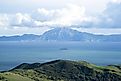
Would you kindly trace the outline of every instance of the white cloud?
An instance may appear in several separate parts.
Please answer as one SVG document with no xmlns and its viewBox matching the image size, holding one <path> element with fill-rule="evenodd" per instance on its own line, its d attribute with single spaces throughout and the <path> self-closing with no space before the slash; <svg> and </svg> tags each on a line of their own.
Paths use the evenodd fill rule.
<svg viewBox="0 0 121 81">
<path fill-rule="evenodd" d="M 0 27 L 7 26 L 8 26 L 9 22 L 8 24 L 8 19 L 7 14 L 0 14 Z"/>
<path fill-rule="evenodd" d="M 32 17 L 35 21 L 39 21 L 44 22 L 45 21 L 49 21 L 53 18 L 55 14 L 54 15 L 55 11 L 56 10 L 50 10 L 50 11 L 43 8 L 40 8 L 38 9 L 34 12 L 32 13 Z"/>
<path fill-rule="evenodd" d="M 80 23 L 85 20 L 85 8 L 83 7 L 78 7 L 80 6 L 70 4 L 69 6 L 68 4 L 68 7 L 61 10 L 60 10 L 58 14 L 59 14 L 57 19 L 55 21 L 56 23 L 64 25 L 72 25 Z"/>
<path fill-rule="evenodd" d="M 91 17 L 86 17 L 85 10 L 85 8 L 83 7 L 78 6 L 78 5 L 69 4 L 64 8 L 58 9 L 54 9 L 48 10 L 50 9 L 40 8 L 38 9 L 32 13 L 26 14 L 28 13 L 21 13 L 11 14 L 13 15 L 9 14 L 5 17 L 7 18 L 3 18 L 1 18 L 6 20 L 3 20 L 5 21 L 1 20 L 0 24 L 2 25 L 9 24 L 9 26 L 19 26 L 17 27 L 26 26 L 31 27 L 35 26 L 33 27 L 48 26 L 64 26 L 79 25 L 83 22 L 89 22 L 91 19 Z M 8 22 L 7 20 L 5 19 L 8 19 Z"/>
<path fill-rule="evenodd" d="M 0 14 L 0 27 L 6 27 L 19 26 L 17 27 L 26 26 L 31 26 L 32 24 L 31 25 L 32 20 L 30 15 L 28 14 L 17 13 L 15 14 Z"/>
<path fill-rule="evenodd" d="M 113 1 L 109 3 L 100 17 L 98 17 L 98 20 L 99 20 L 98 25 L 99 27 L 104 27 L 104 28 L 107 28 L 108 27 L 108 28 L 121 28 L 121 3 L 120 4 L 118 0 Z M 121 2 L 121 1 L 120 2 Z"/>
<path fill-rule="evenodd" d="M 121 0 L 112 0 L 112 2 L 117 3 L 121 3 Z"/>
<path fill-rule="evenodd" d="M 30 26 L 32 20 L 29 14 L 15 13 L 17 14 L 10 16 L 12 17 L 9 17 L 10 26 Z"/>
<path fill-rule="evenodd" d="M 67 26 L 76 25 L 80 24 L 85 21 L 89 21 L 91 19 L 87 17 L 86 18 L 85 9 L 84 7 L 79 7 L 81 6 L 69 4 L 66 8 L 51 10 L 43 9 L 45 8 L 38 9 L 36 13 L 35 14 L 33 13 L 35 15 L 32 15 L 33 20 L 34 19 L 37 26 L 46 25 L 53 26 L 54 24 L 54 26 L 58 25 L 63 26 Z"/>
<path fill-rule="evenodd" d="M 44 27 L 43 28 L 50 26 L 51 27 L 62 27 L 74 25 L 77 26 L 77 29 L 82 28 L 108 28 L 106 29 L 115 28 L 121 28 L 121 0 L 80 0 L 36 0 L 38 1 L 33 0 L 26 0 L 28 1 L 22 0 L 18 1 L 14 0 L 15 1 L 11 2 L 7 0 L 2 0 L 4 1 L 0 1 L 1 6 L 0 10 L 1 14 L 0 15 L 0 32 L 5 31 L 3 34 L 8 31 L 5 30 L 10 30 L 12 30 L 7 32 L 13 33 L 16 31 L 15 35 L 18 32 L 22 33 L 24 31 L 24 27 L 26 29 L 25 33 L 26 32 L 31 30 L 32 33 L 32 31 L 36 31 L 45 30 L 40 28 Z M 26 3 L 29 1 L 30 5 L 26 5 Z M 36 29 L 31 29 L 29 30 L 29 28 L 38 28 Z M 108 3 L 109 3 L 107 6 L 105 5 Z M 105 10 L 103 13 L 102 11 L 105 9 Z M 97 30 L 93 31 L 96 32 Z M 20 29 L 21 31 L 21 32 L 19 31 Z M 10 6 L 13 5 L 12 7 Z M 18 12 L 20 13 L 15 13 Z M 17 26 L 17 30 L 16 28 Z M 2 30 L 3 28 L 4 30 Z M 110 32 L 112 32 L 111 30 Z M 72 4 L 69 4 L 70 3 Z M 33 11 L 34 10 L 36 11 Z"/>
<path fill-rule="evenodd" d="M 86 16 L 88 15 L 84 13 L 86 12 L 85 7 L 80 7 L 79 5 L 69 4 L 65 7 L 60 9 L 50 9 L 40 8 L 36 10 L 31 13 L 23 13 L 9 14 L 2 14 L 0 17 L 0 26 L 16 26 L 20 27 L 24 26 L 29 27 L 43 27 L 45 26 L 56 27 L 75 26 L 73 25 L 80 27 L 84 27 L 88 28 L 93 27 L 112 28 L 121 28 L 121 16 L 120 18 L 121 12 L 121 5 L 120 0 L 113 0 L 113 1 L 109 3 L 105 9 L 105 10 L 101 15 L 91 16 Z"/>
</svg>

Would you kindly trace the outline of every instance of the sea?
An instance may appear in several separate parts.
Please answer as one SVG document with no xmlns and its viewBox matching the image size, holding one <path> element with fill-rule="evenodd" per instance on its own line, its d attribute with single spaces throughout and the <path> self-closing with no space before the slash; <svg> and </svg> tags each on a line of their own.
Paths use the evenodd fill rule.
<svg viewBox="0 0 121 81">
<path fill-rule="evenodd" d="M 42 63 L 54 60 L 62 59 L 63 60 L 67 60 L 82 61 L 86 61 L 94 64 L 103 66 L 113 64 L 121 64 L 121 42 L 73 42 L 75 41 L 71 42 L 64 41 L 66 42 L 48 41 L 49 42 L 41 41 L 38 42 L 34 41 L 28 41 L 14 42 L 10 41 L 12 42 L 0 42 L 0 71 L 4 71 L 9 70 L 15 67 L 20 64 L 25 63 Z"/>
</svg>

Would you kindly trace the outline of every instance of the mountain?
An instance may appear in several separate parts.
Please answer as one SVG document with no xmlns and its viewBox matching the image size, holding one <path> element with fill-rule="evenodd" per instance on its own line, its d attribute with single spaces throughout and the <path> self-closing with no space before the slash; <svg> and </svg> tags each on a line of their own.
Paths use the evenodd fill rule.
<svg viewBox="0 0 121 81">
<path fill-rule="evenodd" d="M 25 34 L 21 36 L 4 36 L 0 37 L 0 41 L 31 41 L 36 39 L 40 37 L 39 35 L 29 34 Z"/>
<path fill-rule="evenodd" d="M 121 42 L 121 34 L 113 35 L 96 35 L 84 32 L 79 32 L 79 31 L 67 28 L 63 28 L 65 27 L 61 28 L 56 28 L 48 31 L 41 35 L 25 34 L 21 36 L 11 36 L 5 37 L 7 36 L 0 37 L 0 41 L 76 41 L 91 42 Z"/>
<path fill-rule="evenodd" d="M 83 32 L 79 32 L 79 31 L 67 28 L 56 28 L 54 29 L 53 29 L 44 33 L 41 37 L 41 40 L 52 41 L 52 40 L 57 41 L 77 41 L 92 42 L 121 42 L 121 34 L 113 35 L 96 35 L 89 33 Z"/>
<path fill-rule="evenodd" d="M 48 62 L 40 64 L 41 63 L 28 64 L 26 63 L 22 64 L 7 72 L 4 72 L 0 73 L 0 77 L 1 75 L 0 81 L 5 81 L 5 78 L 8 81 L 10 81 L 8 77 L 11 76 L 12 79 L 15 79 L 17 75 L 17 79 L 23 77 L 25 79 L 30 79 L 30 81 L 61 81 L 120 81 L 121 79 L 121 66 L 119 65 L 100 66 L 99 66 L 92 64 L 89 63 L 85 61 L 77 61 L 79 62 L 75 61 L 63 60 L 56 60 L 54 61 Z M 23 81 L 29 81 L 27 80 L 22 80 Z M 20 80 L 16 80 L 16 81 L 20 81 Z M 4 74 L 9 73 L 6 75 Z M 15 80 L 10 80 L 13 81 Z"/>
<path fill-rule="evenodd" d="M 90 39 L 90 37 L 94 36 L 93 35 L 88 33 L 83 32 L 79 32 L 79 31 L 67 28 L 55 28 L 55 29 L 45 32 L 41 37 L 42 40 L 49 40 L 62 41 L 87 41 L 85 40 Z"/>
</svg>

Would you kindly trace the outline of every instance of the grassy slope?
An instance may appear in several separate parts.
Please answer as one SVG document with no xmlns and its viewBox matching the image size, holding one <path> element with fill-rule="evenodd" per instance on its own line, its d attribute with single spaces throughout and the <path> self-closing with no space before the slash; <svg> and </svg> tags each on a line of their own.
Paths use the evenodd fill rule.
<svg viewBox="0 0 121 81">
<path fill-rule="evenodd" d="M 87 63 L 89 62 L 82 61 L 78 62 L 72 61 L 59 60 L 61 61 L 55 61 L 42 64 L 42 66 L 40 66 L 40 64 L 35 64 L 27 66 L 29 65 L 27 64 L 23 64 L 20 66 L 16 68 L 9 72 L 1 73 L 0 72 L 0 76 L 2 76 L 6 78 L 7 78 L 8 81 L 55 81 L 53 80 L 60 81 L 77 81 L 73 79 L 72 80 L 70 76 L 73 76 L 73 78 L 81 76 L 82 78 L 86 78 L 84 76 L 85 76 L 90 79 L 91 77 L 92 79 L 95 78 L 98 74 L 100 78 L 102 78 L 101 76 L 108 76 L 108 79 L 107 79 L 104 77 L 102 77 L 106 79 L 106 80 L 103 81 L 108 81 L 108 80 L 112 81 L 114 80 L 109 80 L 115 78 L 121 79 L 121 68 L 120 68 L 121 66 L 117 67 L 113 66 L 114 65 L 110 66 L 97 66 L 93 64 Z M 6 81 L 4 80 L 0 80 L 1 81 Z M 84 80 L 82 81 L 86 81 L 88 80 Z M 38 68 L 37 65 L 39 65 L 39 66 Z M 97 80 L 95 81 L 98 81 L 98 77 Z M 36 68 L 33 67 L 35 66 Z M 28 68 L 29 66 L 29 70 Z M 88 81 L 90 81 L 89 79 Z M 111 78 L 112 77 L 114 78 Z"/>
<path fill-rule="evenodd" d="M 10 81 L 35 81 L 29 78 L 25 77 L 24 77 L 20 75 L 9 72 L 5 72 L 7 73 L 0 73 L 0 77 L 1 76 L 5 78 L 2 80 L 0 80 L 1 81 L 7 81 L 5 80 Z"/>
</svg>

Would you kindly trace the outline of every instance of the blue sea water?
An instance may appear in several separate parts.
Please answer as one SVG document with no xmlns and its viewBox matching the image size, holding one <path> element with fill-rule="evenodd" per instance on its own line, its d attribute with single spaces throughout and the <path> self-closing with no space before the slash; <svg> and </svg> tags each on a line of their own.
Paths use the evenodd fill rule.
<svg viewBox="0 0 121 81">
<path fill-rule="evenodd" d="M 0 42 L 0 69 L 1 71 L 6 70 L 8 70 L 22 63 L 28 63 L 41 62 L 45 62 L 57 59 L 75 60 L 79 61 L 84 60 L 89 62 L 92 63 L 99 65 L 119 64 L 121 64 L 121 43 L 115 43 L 109 42 L 111 43 L 105 42 L 90 43 L 84 42 Z"/>
</svg>

